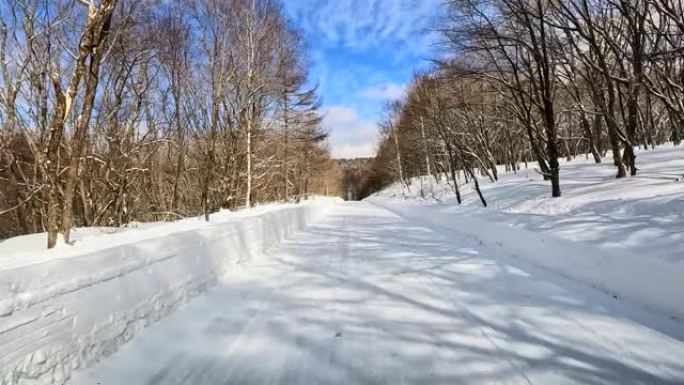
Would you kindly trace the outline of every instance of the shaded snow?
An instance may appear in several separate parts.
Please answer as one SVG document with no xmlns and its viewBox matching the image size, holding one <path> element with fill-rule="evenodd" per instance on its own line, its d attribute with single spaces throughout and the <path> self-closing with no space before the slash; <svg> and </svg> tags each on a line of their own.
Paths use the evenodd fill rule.
<svg viewBox="0 0 684 385">
<path fill-rule="evenodd" d="M 471 185 L 463 186 L 464 200 L 462 205 L 458 205 L 451 189 L 445 182 L 435 182 L 422 178 L 423 193 L 419 190 L 421 179 L 417 177 L 408 189 L 397 184 L 367 199 L 427 226 L 458 231 L 494 248 L 496 253 L 522 258 L 548 269 L 597 288 L 611 295 L 684 321 L 684 177 L 684 148 L 666 146 L 653 151 L 639 151 L 639 175 L 618 180 L 614 178 L 614 168 L 607 159 L 600 166 L 584 159 L 564 163 L 561 168 L 563 197 L 550 199 L 550 185 L 533 170 L 522 170 L 517 173 L 502 173 L 498 183 L 484 183 L 483 192 L 490 206 L 483 209 Z M 434 192 L 434 199 L 422 198 L 426 191 Z"/>
<path fill-rule="evenodd" d="M 348 202 L 335 207 L 324 221 L 316 223 L 267 253 L 264 259 L 248 262 L 225 277 L 216 288 L 145 332 L 110 358 L 76 375 L 69 385 L 103 385 L 324 384 L 618 384 L 684 384 L 684 343 L 663 333 L 684 336 L 684 326 L 659 317 L 510 258 L 499 257 L 471 237 L 452 231 L 427 228 L 365 202 Z"/>
<path fill-rule="evenodd" d="M 532 167 L 513 173 L 500 173 L 500 181 L 492 184 L 481 178 L 483 192 L 489 207 L 484 210 L 471 184 L 463 186 L 463 204 L 458 207 L 452 188 L 443 181 L 437 182 L 430 178 L 423 177 L 423 193 L 421 198 L 420 178 L 414 178 L 409 191 L 397 183 L 373 197 L 394 200 L 422 201 L 426 204 L 435 204 L 438 199 L 441 208 L 456 215 L 477 216 L 495 222 L 536 232 L 547 233 L 566 239 L 659 259 L 672 263 L 684 263 L 684 147 L 665 146 L 654 150 L 638 152 L 639 174 L 635 177 L 614 179 L 615 169 L 609 156 L 600 165 L 583 158 L 568 162 L 561 161 L 561 186 L 564 196 L 550 199 L 550 187 Z"/>
<path fill-rule="evenodd" d="M 3 263 L 0 269 L 0 385 L 63 384 L 73 370 L 86 367 L 110 354 L 146 327 L 177 309 L 189 300 L 216 284 L 217 280 L 240 263 L 262 257 L 264 252 L 324 214 L 337 201 L 325 200 L 295 205 L 271 206 L 235 214 L 215 215 L 211 223 L 195 220 L 189 220 L 142 229 L 115 232 L 111 234 L 100 234 L 93 230 L 93 235 L 84 237 L 74 246 L 65 245 L 55 250 L 36 252 L 36 257 L 26 253 L 27 260 L 13 261 L 6 254 L 0 257 Z"/>
</svg>

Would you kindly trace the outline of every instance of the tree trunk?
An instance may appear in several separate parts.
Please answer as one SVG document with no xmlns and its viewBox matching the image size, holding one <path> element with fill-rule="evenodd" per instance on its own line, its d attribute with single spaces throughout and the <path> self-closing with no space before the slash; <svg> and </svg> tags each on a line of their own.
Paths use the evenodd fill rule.
<svg viewBox="0 0 684 385">
<path fill-rule="evenodd" d="M 451 146 L 447 140 L 446 146 L 449 160 L 449 169 L 451 176 L 451 178 L 454 184 L 454 190 L 457 200 L 458 204 L 462 204 L 462 200 L 460 192 L 457 178 L 455 168 L 455 161 L 453 152 Z"/>
<path fill-rule="evenodd" d="M 420 121 L 421 135 L 423 146 L 423 150 L 425 159 L 426 167 L 426 171 L 428 176 L 432 175 L 430 159 L 427 140 L 426 135 L 425 129 L 424 120 L 423 116 L 421 114 Z"/>
<path fill-rule="evenodd" d="M 88 75 L 86 82 L 86 91 L 84 97 L 84 103 L 80 117 L 73 137 L 70 156 L 70 161 L 65 184 L 63 202 L 61 230 L 66 243 L 70 243 L 70 234 L 73 218 L 73 206 L 76 187 L 78 183 L 80 166 L 86 145 L 89 126 L 97 89 L 99 82 L 99 72 L 103 50 L 97 49 L 91 57 Z M 103 24 L 103 33 L 108 33 L 111 16 Z M 102 35 L 100 42 L 105 38 Z"/>
<path fill-rule="evenodd" d="M 98 83 L 100 61 L 103 55 L 102 44 L 108 35 L 113 11 L 117 4 L 117 0 L 103 0 L 98 8 L 91 2 L 85 29 L 80 39 L 77 61 L 65 96 L 62 90 L 58 74 L 54 74 L 52 80 L 55 91 L 55 112 L 52 119 L 45 159 L 47 163 L 48 207 L 48 249 L 56 245 L 59 232 L 63 234 L 64 240 L 68 242 L 72 218 L 73 197 L 78 175 L 78 168 L 84 145 Z M 60 149 L 64 133 L 64 124 L 72 108 L 86 65 L 87 58 L 90 57 L 90 67 L 87 81 L 85 99 L 82 113 L 78 120 L 72 143 L 68 173 L 65 185 L 63 198 L 60 193 L 61 182 Z"/>
</svg>

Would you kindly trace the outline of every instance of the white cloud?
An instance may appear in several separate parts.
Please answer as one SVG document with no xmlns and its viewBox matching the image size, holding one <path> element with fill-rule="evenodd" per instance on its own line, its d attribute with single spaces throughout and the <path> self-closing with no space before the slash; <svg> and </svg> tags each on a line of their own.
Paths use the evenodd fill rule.
<svg viewBox="0 0 684 385">
<path fill-rule="evenodd" d="M 380 101 L 392 101 L 401 99 L 405 96 L 406 92 L 406 86 L 394 83 L 389 83 L 383 85 L 372 87 L 367 88 L 359 92 L 359 95 L 364 98 L 369 100 Z"/>
<path fill-rule="evenodd" d="M 378 131 L 376 123 L 362 118 L 355 109 L 345 106 L 333 106 L 328 108 L 324 111 L 325 115 L 322 123 L 324 128 L 330 131 L 330 141 L 332 149 L 332 155 L 336 158 L 348 158 L 373 156 L 375 152 L 375 145 L 378 135 Z"/>
<path fill-rule="evenodd" d="M 328 112 L 323 124 L 331 133 L 330 141 L 333 157 L 369 156 L 374 154 L 378 131 L 374 116 L 380 116 L 384 101 L 401 99 L 405 94 L 405 87 L 401 84 L 409 80 L 411 71 L 432 55 L 437 34 L 427 32 L 441 14 L 443 0 L 283 0 L 285 8 L 295 24 L 302 30 L 312 45 L 311 55 L 315 66 L 311 77 L 319 82 L 321 93 Z"/>
<path fill-rule="evenodd" d="M 402 50 L 394 53 L 400 56 L 411 54 L 420 56 L 429 52 L 432 37 L 425 31 L 433 26 L 432 22 L 439 12 L 443 0 L 315 0 L 311 1 L 293 0 L 286 0 L 287 8 L 295 15 L 297 22 L 310 32 L 320 37 L 330 45 L 365 50 L 387 47 L 388 42 L 399 43 L 398 47 L 392 44 L 391 50 Z"/>
<path fill-rule="evenodd" d="M 336 159 L 343 159 L 364 158 L 371 157 L 375 155 L 375 144 L 366 144 L 352 145 L 346 144 L 348 145 L 339 145 L 334 148 L 332 156 Z"/>
</svg>

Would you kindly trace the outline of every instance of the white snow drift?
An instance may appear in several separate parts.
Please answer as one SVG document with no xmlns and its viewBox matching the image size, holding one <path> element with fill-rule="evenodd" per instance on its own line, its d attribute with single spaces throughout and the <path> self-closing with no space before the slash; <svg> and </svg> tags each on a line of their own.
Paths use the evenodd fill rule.
<svg viewBox="0 0 684 385">
<path fill-rule="evenodd" d="M 458 206 L 451 187 L 444 181 L 436 182 L 431 178 L 415 178 L 409 187 L 394 185 L 372 197 L 371 201 L 429 226 L 449 228 L 476 238 L 485 244 L 497 249 L 497 253 L 526 259 L 546 268 L 591 285 L 616 296 L 684 321 L 684 205 L 684 147 L 666 146 L 658 149 L 638 152 L 639 176 L 616 180 L 614 176 L 615 170 L 608 158 L 598 166 L 586 158 L 561 163 L 561 181 L 564 195 L 560 198 L 550 198 L 550 187 L 532 167 L 513 173 L 502 173 L 497 183 L 484 183 L 482 190 L 489 204 L 488 208 L 483 208 L 471 185 L 462 186 L 464 202 Z"/>
<path fill-rule="evenodd" d="M 141 329 L 172 311 L 187 300 L 211 286 L 236 263 L 257 257 L 286 237 L 324 214 L 328 207 L 334 204 L 332 200 L 318 200 L 298 205 L 276 205 L 237 213 L 219 213 L 208 223 L 194 219 L 142 229 L 86 237 L 74 246 L 66 246 L 60 250 L 32 251 L 29 238 L 0 243 L 0 384 L 63 384 L 74 369 L 85 367 L 114 351 Z M 32 236 L 40 245 L 44 245 L 44 235 Z"/>
</svg>

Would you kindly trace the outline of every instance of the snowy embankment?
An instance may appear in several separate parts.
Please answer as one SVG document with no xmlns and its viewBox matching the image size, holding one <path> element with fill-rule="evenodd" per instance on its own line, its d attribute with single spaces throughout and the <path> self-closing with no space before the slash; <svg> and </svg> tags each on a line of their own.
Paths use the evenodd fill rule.
<svg viewBox="0 0 684 385">
<path fill-rule="evenodd" d="M 56 250 L 41 250 L 46 236 L 36 235 L 0 242 L 0 384 L 63 384 L 74 369 L 85 367 L 114 351 L 141 329 L 169 313 L 194 296 L 211 286 L 233 266 L 243 261 L 259 257 L 265 250 L 323 215 L 328 208 L 335 204 L 334 200 L 319 199 L 298 205 L 272 205 L 236 213 L 223 212 L 213 215 L 211 223 L 193 219 L 106 234 L 90 230 L 90 236 L 83 236 L 75 246 L 66 246 Z"/>
<path fill-rule="evenodd" d="M 550 198 L 550 187 L 532 167 L 513 173 L 501 173 L 499 182 L 483 184 L 482 189 L 490 207 L 482 208 L 471 185 L 462 186 L 464 202 L 458 206 L 451 187 L 444 182 L 426 178 L 413 180 L 409 190 L 399 185 L 392 186 L 367 200 L 427 225 L 450 229 L 479 239 L 483 244 L 496 249 L 498 254 L 519 257 L 566 276 L 593 286 L 614 296 L 640 305 L 668 316 L 684 320 L 684 209 L 684 149 L 667 146 L 656 150 L 639 152 L 639 176 L 618 180 L 614 178 L 615 170 L 608 157 L 599 166 L 585 159 L 561 163 L 562 198 Z"/>
</svg>

